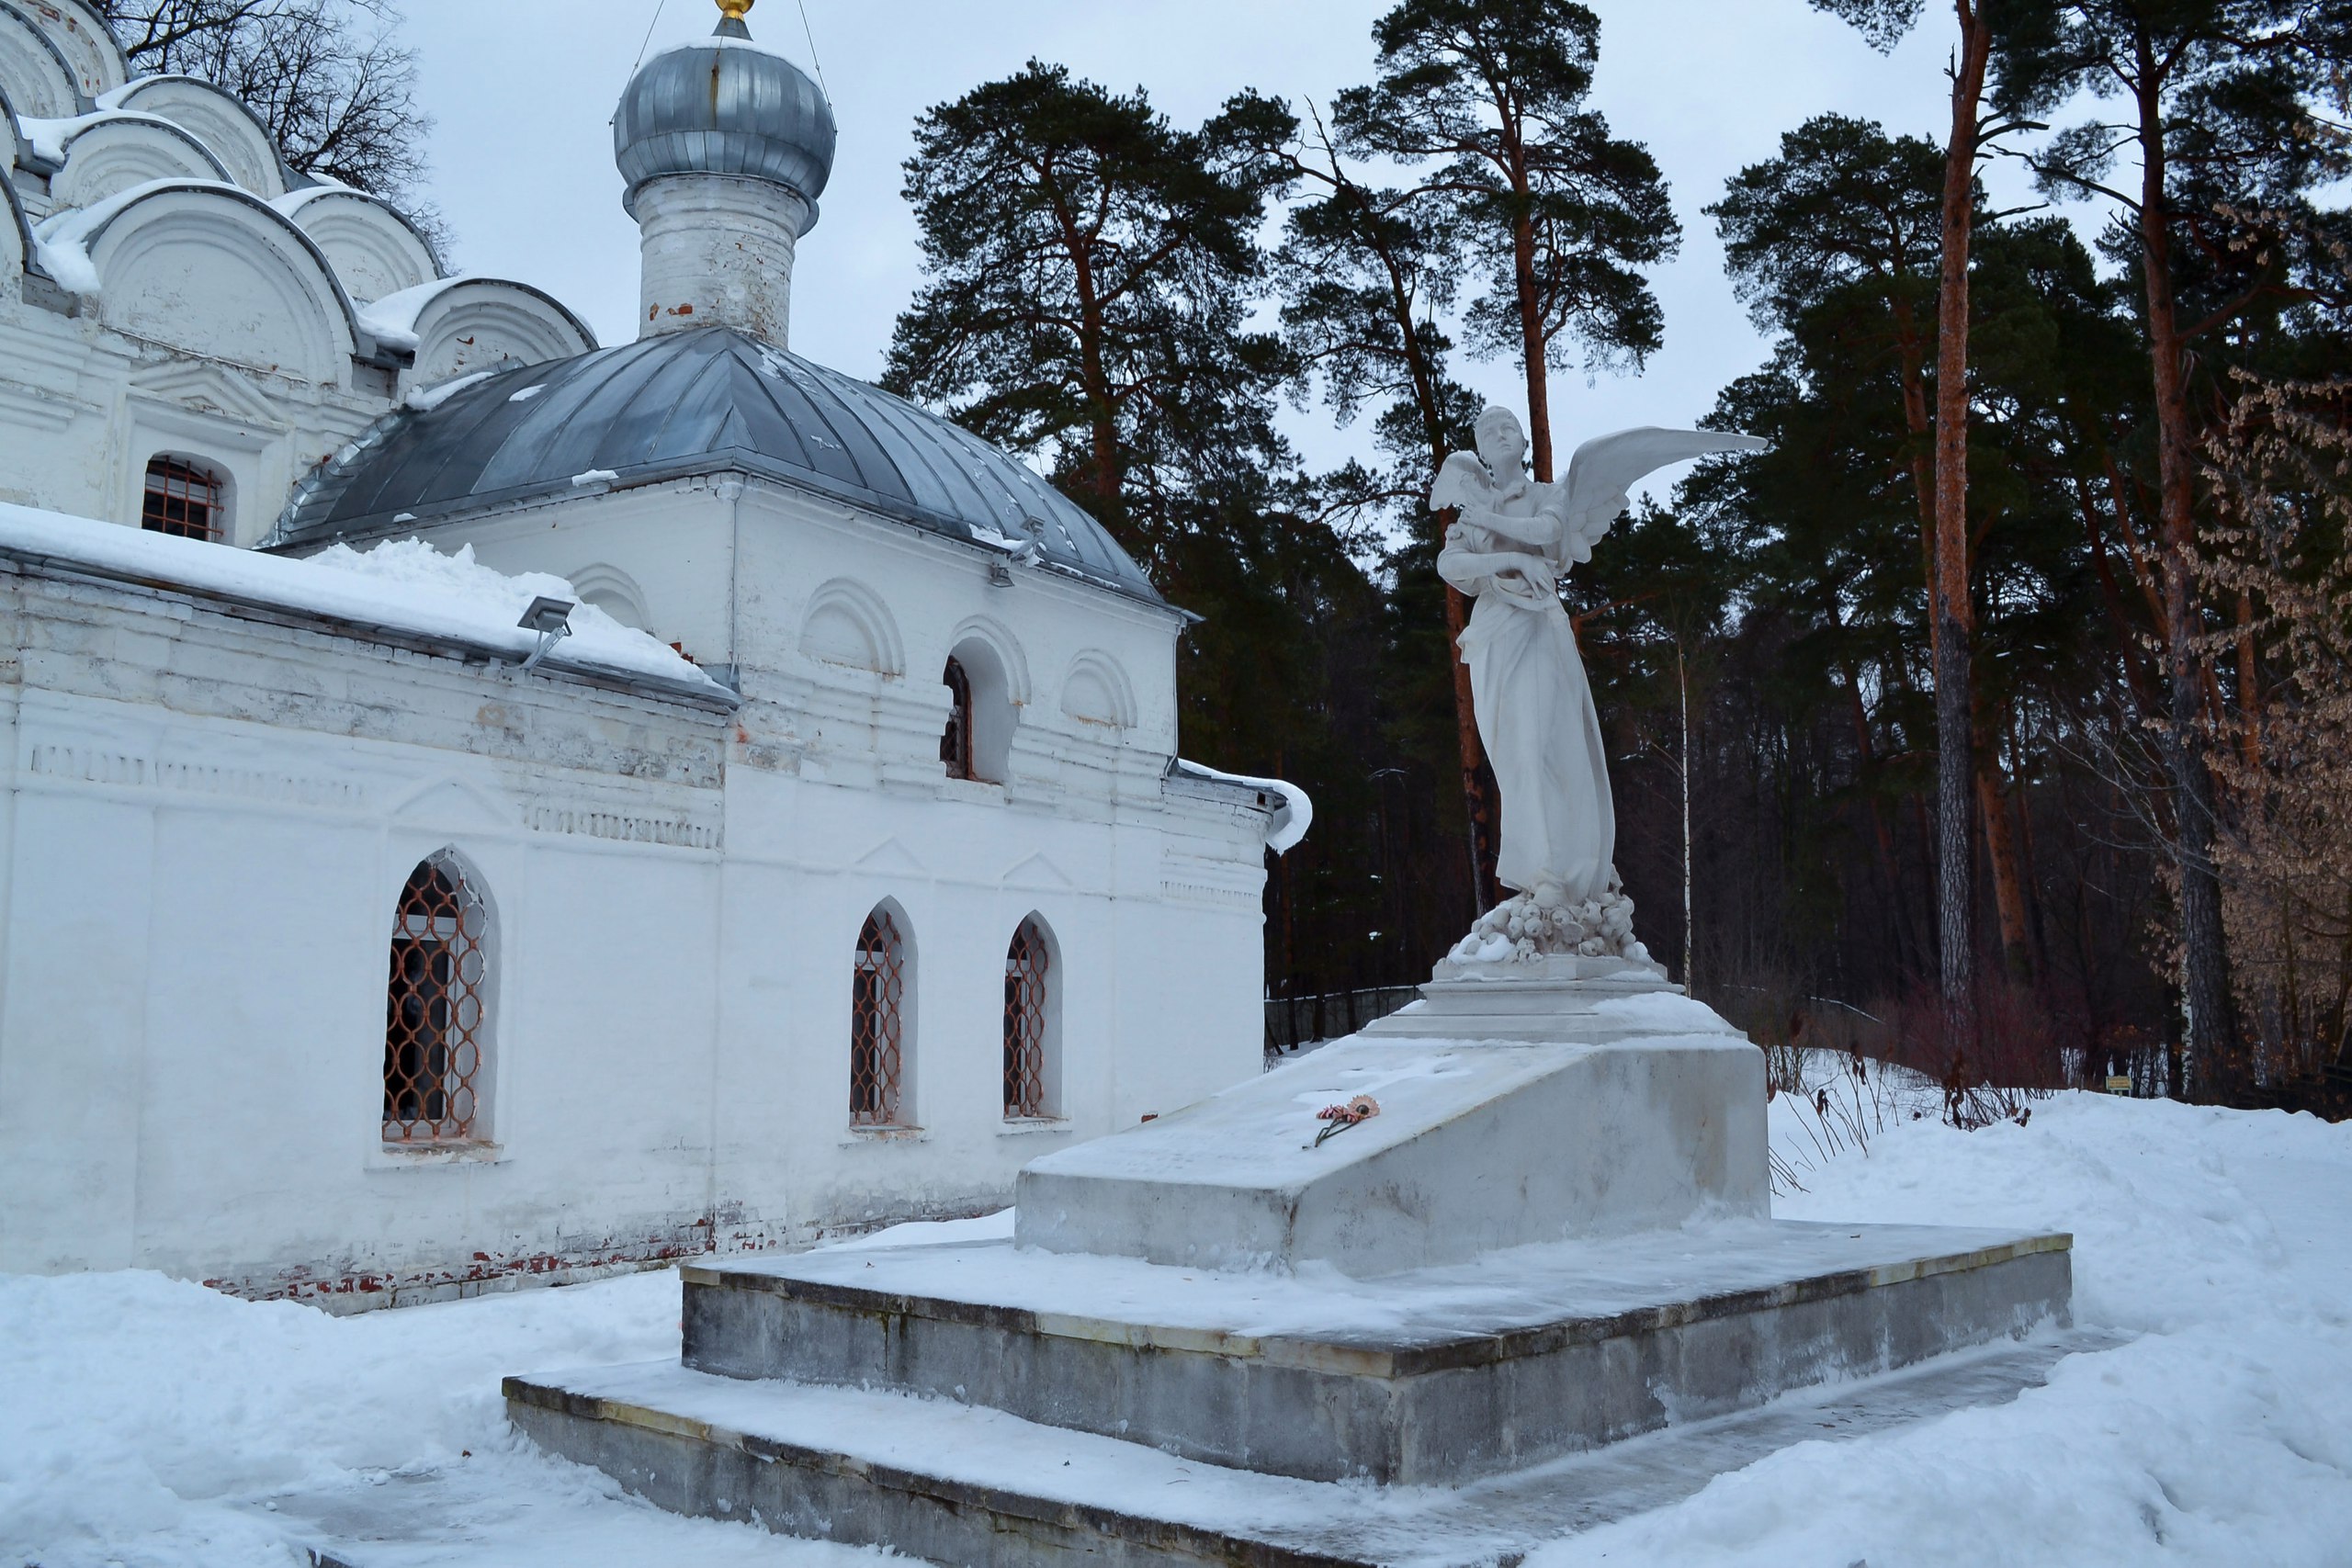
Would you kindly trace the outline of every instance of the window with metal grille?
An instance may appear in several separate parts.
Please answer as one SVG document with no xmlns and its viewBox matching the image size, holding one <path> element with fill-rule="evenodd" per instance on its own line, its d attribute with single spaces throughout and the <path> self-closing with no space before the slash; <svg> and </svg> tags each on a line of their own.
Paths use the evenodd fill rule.
<svg viewBox="0 0 2352 1568">
<path fill-rule="evenodd" d="M 888 1127 L 901 1125 L 904 1012 L 906 957 L 904 939 L 890 911 L 878 908 L 868 917 L 859 935 L 854 974 L 851 1043 L 851 1122 L 854 1126 Z"/>
<path fill-rule="evenodd" d="M 489 910 L 452 858 L 438 853 L 417 865 L 402 889 L 391 941 L 384 1065 L 383 1137 L 387 1143 L 410 1144 L 472 1141 L 481 1136 L 481 1093 L 487 1031 Z"/>
<path fill-rule="evenodd" d="M 1049 954 L 1045 934 L 1034 919 L 1023 920 L 1012 940 L 1005 964 L 1003 1029 L 1003 1107 L 1006 1119 L 1049 1117 L 1054 1113 L 1048 1090 Z"/>
<path fill-rule="evenodd" d="M 951 694 L 951 713 L 940 742 L 940 757 L 950 778 L 974 779 L 973 693 L 970 680 L 961 661 L 951 656 L 944 668 L 943 682 Z"/>
<path fill-rule="evenodd" d="M 214 471 L 175 459 L 159 457 L 147 465 L 141 525 L 145 529 L 178 536 L 218 541 L 225 535 L 224 481 Z"/>
</svg>

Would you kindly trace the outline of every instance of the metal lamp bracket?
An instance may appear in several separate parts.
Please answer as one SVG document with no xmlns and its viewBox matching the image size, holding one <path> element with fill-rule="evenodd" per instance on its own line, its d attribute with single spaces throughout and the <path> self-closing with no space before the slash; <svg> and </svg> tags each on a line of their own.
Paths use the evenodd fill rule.
<svg viewBox="0 0 2352 1568">
<path fill-rule="evenodd" d="M 526 675 L 538 665 L 559 641 L 571 633 L 568 617 L 576 605 L 574 602 L 542 595 L 535 598 L 517 623 L 520 627 L 538 633 L 538 642 L 519 667 Z"/>
</svg>

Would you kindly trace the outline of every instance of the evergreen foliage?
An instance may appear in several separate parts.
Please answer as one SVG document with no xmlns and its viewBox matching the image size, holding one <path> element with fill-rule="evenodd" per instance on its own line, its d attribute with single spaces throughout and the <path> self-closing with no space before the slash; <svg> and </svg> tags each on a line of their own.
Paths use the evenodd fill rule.
<svg viewBox="0 0 2352 1568">
<path fill-rule="evenodd" d="M 1666 507 L 1644 505 L 1565 586 L 1610 740 L 1623 873 L 1650 948 L 1762 1040 L 1822 1035 L 1831 1016 L 1937 1073 L 2095 1082 L 2104 1072 L 2225 1098 L 2340 1060 L 2346 1027 L 2339 893 L 2335 773 L 2321 765 L 2341 715 L 2341 479 L 2344 214 L 2322 200 L 2346 166 L 2347 15 L 2337 0 L 1959 0 L 1972 85 L 1955 81 L 1949 146 L 1832 113 L 1802 123 L 1706 209 L 1770 357 L 1723 391 L 1710 423 L 1769 436 L 1771 451 L 1702 463 Z M 1482 903 L 1481 767 L 1453 646 L 1463 605 L 1436 578 L 1428 479 L 1468 437 L 1476 400 L 1453 373 L 1456 352 L 1510 355 L 1526 378 L 1539 450 L 1549 369 L 1639 366 L 1664 331 L 1645 275 L 1679 241 L 1656 164 L 1589 107 L 1600 29 L 1573 0 L 1401 0 L 1374 27 L 1374 78 L 1317 114 L 1245 91 L 1196 131 L 1044 64 L 930 113 L 908 175 L 932 273 L 893 345 L 894 383 L 1037 458 L 1148 558 L 1170 597 L 1207 617 L 1185 637 L 1183 746 L 1208 762 L 1296 778 L 1318 797 L 1317 829 L 1270 878 L 1269 976 L 1277 995 L 1412 982 Z M 2049 190 L 2094 195 L 2118 216 L 2093 247 L 2060 215 L 1989 211 L 1973 172 L 1995 151 L 2021 151 Z M 1370 455 L 1329 475 L 1303 474 L 1272 419 L 1283 394 L 1370 429 Z M 2220 967 L 2187 963 L 2198 832 L 2219 886 Z M 1814 0 L 1888 50 L 1926 14 L 1923 0 Z M 2052 134 L 2036 122 L 2090 98 L 2124 112 Z M 2241 1004 L 2256 1045 L 2232 1045 Z"/>
<path fill-rule="evenodd" d="M 1646 148 L 1614 136 L 1604 116 L 1588 106 L 1600 52 L 1600 18 L 1577 0 L 1404 0 L 1375 25 L 1379 75 L 1373 84 L 1340 94 L 1334 115 L 1345 148 L 1431 168 L 1424 180 L 1458 246 L 1457 258 L 1484 279 L 1463 321 L 1475 351 L 1519 357 L 1528 386 L 1531 466 L 1540 480 L 1555 477 L 1545 374 L 1579 348 L 1586 369 L 1637 369 L 1663 342 L 1663 315 L 1642 269 L 1672 258 L 1680 234 L 1663 178 Z"/>
<path fill-rule="evenodd" d="M 1255 233 L 1284 173 L 1261 149 L 1288 134 L 1289 116 L 1281 106 L 1245 93 L 1197 131 L 1177 130 L 1140 93 L 1119 95 L 1035 60 L 1016 76 L 982 85 L 922 117 L 904 188 L 921 228 L 926 281 L 895 331 L 883 384 L 941 407 L 985 438 L 1035 458 L 1147 562 L 1198 519 L 1180 515 L 1198 492 L 1279 467 L 1283 455 L 1270 423 L 1273 390 L 1286 367 L 1280 342 L 1245 323 L 1265 267 Z"/>
</svg>

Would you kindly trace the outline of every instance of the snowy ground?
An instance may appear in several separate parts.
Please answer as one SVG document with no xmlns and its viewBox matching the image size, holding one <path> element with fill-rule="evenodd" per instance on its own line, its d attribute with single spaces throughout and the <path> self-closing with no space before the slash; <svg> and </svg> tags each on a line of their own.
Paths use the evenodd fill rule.
<svg viewBox="0 0 2352 1568">
<path fill-rule="evenodd" d="M 1754 1564 L 2341 1564 L 2352 1562 L 2352 1125 L 2067 1095 L 2035 1105 L 2029 1122 L 1961 1134 L 1929 1121 L 1894 1121 L 1860 1149 L 1824 1155 L 1786 1099 L 1775 1105 L 1775 1143 L 1805 1187 L 1775 1201 L 1783 1217 L 2053 1228 L 2075 1233 L 2077 1321 L 2133 1335 L 2120 1348 L 2062 1360 L 2048 1383 L 2014 1400 L 1847 1441 L 1802 1443 L 1713 1482 L 1682 1503 L 1555 1543 L 1530 1568 L 1593 1563 Z M 842 1564 L 881 1554 L 779 1540 L 748 1528 L 672 1518 L 624 1497 L 595 1473 L 542 1459 L 505 1431 L 496 1389 L 508 1371 L 674 1355 L 679 1290 L 671 1273 L 336 1320 L 293 1304 L 244 1304 L 147 1273 L 0 1279 L 0 1566 L 300 1564 L 307 1530 L 273 1500 L 369 1494 L 431 1477 L 447 1511 L 435 1538 L 370 1545 L 365 1564 Z"/>
</svg>

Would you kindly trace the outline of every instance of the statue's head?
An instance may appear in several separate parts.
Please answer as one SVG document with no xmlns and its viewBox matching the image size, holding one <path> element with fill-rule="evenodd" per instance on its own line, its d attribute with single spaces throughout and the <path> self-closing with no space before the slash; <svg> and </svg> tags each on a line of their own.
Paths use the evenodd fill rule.
<svg viewBox="0 0 2352 1568">
<path fill-rule="evenodd" d="M 1528 444 L 1522 426 L 1511 410 L 1492 404 L 1484 410 L 1476 423 L 1475 433 L 1478 455 L 1498 479 L 1510 480 L 1521 475 Z"/>
</svg>

